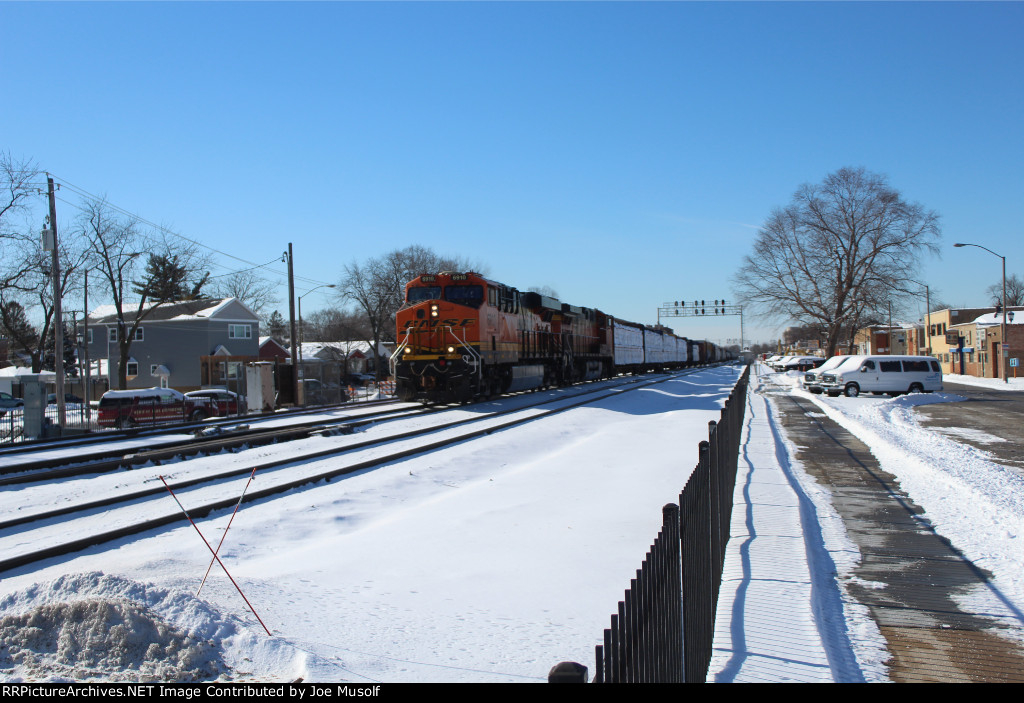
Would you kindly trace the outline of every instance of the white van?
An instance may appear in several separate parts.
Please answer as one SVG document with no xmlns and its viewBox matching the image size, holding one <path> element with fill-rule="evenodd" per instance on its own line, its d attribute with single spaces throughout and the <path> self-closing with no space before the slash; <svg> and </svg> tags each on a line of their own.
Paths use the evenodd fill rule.
<svg viewBox="0 0 1024 703">
<path fill-rule="evenodd" d="M 821 375 L 838 367 L 850 356 L 848 355 L 838 355 L 829 358 L 825 363 L 818 367 L 805 372 L 802 378 L 802 384 L 805 390 L 815 394 L 819 394 L 823 392 L 823 388 L 821 384 Z"/>
<path fill-rule="evenodd" d="M 943 391 L 943 384 L 941 368 L 937 359 L 925 356 L 873 356 L 858 355 L 849 357 L 839 366 L 821 374 L 820 384 L 829 397 L 843 394 L 852 398 L 863 392 L 896 395 L 903 393 Z"/>
</svg>

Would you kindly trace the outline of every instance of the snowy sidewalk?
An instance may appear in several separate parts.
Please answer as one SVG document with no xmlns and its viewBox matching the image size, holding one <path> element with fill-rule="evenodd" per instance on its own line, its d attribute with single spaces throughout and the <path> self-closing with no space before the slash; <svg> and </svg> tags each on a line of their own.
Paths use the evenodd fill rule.
<svg viewBox="0 0 1024 703">
<path fill-rule="evenodd" d="M 853 626 L 848 615 L 860 605 L 845 603 L 836 581 L 837 560 L 851 559 L 856 550 L 848 543 L 839 517 L 832 510 L 827 496 L 794 463 L 766 399 L 757 392 L 760 380 L 752 380 L 741 447 L 731 528 L 717 613 L 714 652 L 708 675 L 708 682 L 844 682 L 885 679 L 884 667 L 863 671 L 854 657 L 854 646 L 862 650 L 861 661 L 879 661 L 880 634 L 863 625 L 865 618 L 856 618 L 859 626 Z M 851 643 L 848 632 L 859 633 L 862 641 Z"/>
</svg>

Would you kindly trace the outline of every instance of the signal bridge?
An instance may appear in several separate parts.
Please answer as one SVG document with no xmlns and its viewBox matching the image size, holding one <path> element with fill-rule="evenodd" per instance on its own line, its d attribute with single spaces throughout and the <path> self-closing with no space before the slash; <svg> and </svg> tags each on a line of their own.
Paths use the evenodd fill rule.
<svg viewBox="0 0 1024 703">
<path fill-rule="evenodd" d="M 702 299 L 689 301 L 672 301 L 664 303 L 658 308 L 658 322 L 660 326 L 662 318 L 679 317 L 740 316 L 740 349 L 744 349 L 743 312 L 743 306 L 734 304 L 727 304 L 726 300 L 722 299 L 708 300 Z"/>
</svg>

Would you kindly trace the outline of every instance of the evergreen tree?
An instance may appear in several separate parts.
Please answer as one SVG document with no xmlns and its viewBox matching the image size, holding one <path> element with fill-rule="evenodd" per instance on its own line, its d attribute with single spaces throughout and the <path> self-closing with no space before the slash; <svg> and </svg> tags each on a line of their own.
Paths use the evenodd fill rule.
<svg viewBox="0 0 1024 703">
<path fill-rule="evenodd" d="M 144 280 L 134 282 L 133 289 L 136 294 L 155 302 L 167 302 L 198 299 L 201 295 L 201 288 L 208 281 L 209 273 L 204 274 L 199 281 L 190 284 L 188 280 L 190 273 L 188 267 L 181 263 L 177 254 L 161 255 L 151 253 L 146 267 Z"/>
<path fill-rule="evenodd" d="M 283 344 L 287 340 L 288 334 L 288 325 L 279 311 L 274 310 L 267 320 L 268 331 L 270 336 Z"/>
<path fill-rule="evenodd" d="M 0 306 L 0 332 L 12 342 L 11 351 L 18 350 L 30 355 L 34 353 L 39 338 L 39 334 L 33 325 L 29 322 L 23 306 L 19 302 L 11 301 Z"/>
<path fill-rule="evenodd" d="M 78 372 L 75 341 L 69 333 L 69 329 L 66 323 L 62 326 L 64 335 L 63 346 L 63 363 L 65 376 L 77 378 Z M 42 369 L 50 371 L 55 370 L 55 339 L 51 325 L 44 347 Z"/>
</svg>

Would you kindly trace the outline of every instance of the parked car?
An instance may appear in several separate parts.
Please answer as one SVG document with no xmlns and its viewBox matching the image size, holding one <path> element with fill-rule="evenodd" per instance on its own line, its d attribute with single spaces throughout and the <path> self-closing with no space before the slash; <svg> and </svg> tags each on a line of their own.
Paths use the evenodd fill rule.
<svg viewBox="0 0 1024 703">
<path fill-rule="evenodd" d="M 352 386 L 362 386 L 375 381 L 375 377 L 373 374 L 365 373 L 351 373 L 346 378 L 347 383 Z"/>
<path fill-rule="evenodd" d="M 787 355 L 778 358 L 773 362 L 768 365 L 776 371 L 781 371 L 784 364 L 788 362 L 790 359 L 795 358 L 793 355 Z"/>
<path fill-rule="evenodd" d="M 131 427 L 142 424 L 151 424 L 187 421 L 191 420 L 198 421 L 206 417 L 206 410 L 196 406 L 195 402 L 176 390 L 164 388 L 150 388 L 148 389 L 118 390 L 105 392 L 99 401 L 98 414 L 98 422 L 101 427 Z"/>
<path fill-rule="evenodd" d="M 821 386 L 830 397 L 842 394 L 852 398 L 863 392 L 896 395 L 904 393 L 942 391 L 943 385 L 941 368 L 937 359 L 923 356 L 896 356 L 884 355 L 872 356 L 856 355 L 848 358 L 839 366 L 821 375 Z"/>
<path fill-rule="evenodd" d="M 84 403 L 83 399 L 70 393 L 64 393 L 65 400 L 65 404 L 82 404 Z M 57 401 L 57 397 L 55 393 L 47 394 L 47 405 L 55 405 Z"/>
<path fill-rule="evenodd" d="M 790 371 L 794 370 L 801 371 L 805 371 L 822 365 L 825 361 L 824 357 L 804 356 L 796 356 L 791 358 L 781 365 L 780 371 Z"/>
<path fill-rule="evenodd" d="M 0 417 L 6 414 L 8 410 L 13 410 L 19 408 L 23 408 L 24 404 L 23 399 L 13 397 L 10 393 L 0 391 Z"/>
<path fill-rule="evenodd" d="M 807 371 L 802 378 L 802 382 L 804 389 L 815 394 L 819 394 L 823 392 L 821 381 L 821 375 L 825 372 L 836 368 L 842 364 L 850 355 L 838 355 L 830 358 L 821 365 L 816 368 Z"/>
<path fill-rule="evenodd" d="M 334 383 L 323 383 L 319 379 L 311 378 L 301 380 L 304 396 L 304 404 L 309 405 L 321 405 L 347 402 L 349 399 L 346 389 L 342 388 Z"/>
<path fill-rule="evenodd" d="M 223 389 L 205 389 L 185 393 L 185 397 L 193 402 L 195 408 L 191 414 L 191 420 L 201 420 L 211 416 L 226 416 L 243 414 L 247 412 L 245 397 L 231 391 Z"/>
</svg>

